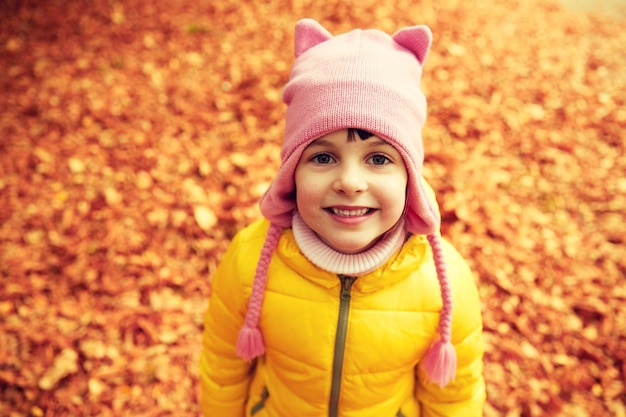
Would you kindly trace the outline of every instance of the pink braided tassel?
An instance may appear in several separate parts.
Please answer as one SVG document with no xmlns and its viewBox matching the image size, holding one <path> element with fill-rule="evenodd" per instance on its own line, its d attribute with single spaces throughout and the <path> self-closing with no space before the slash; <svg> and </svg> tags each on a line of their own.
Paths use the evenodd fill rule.
<svg viewBox="0 0 626 417">
<path fill-rule="evenodd" d="M 237 343 L 236 351 L 237 355 L 243 358 L 244 360 L 249 361 L 263 354 L 265 350 L 263 336 L 258 327 L 251 327 L 244 325 L 240 330 Z"/>
<path fill-rule="evenodd" d="M 445 387 L 450 382 L 454 380 L 456 375 L 457 359 L 455 349 L 451 342 L 444 342 L 440 339 L 432 344 L 424 358 L 423 367 L 428 377 L 431 382 L 437 384 L 441 387 Z"/>
<path fill-rule="evenodd" d="M 264 339 L 259 327 L 259 323 L 267 278 L 268 268 L 274 251 L 278 244 L 282 230 L 278 225 L 270 224 L 269 229 L 260 256 L 257 267 L 244 323 L 239 332 L 236 349 L 237 355 L 248 361 L 262 355 L 265 351 Z"/>
<path fill-rule="evenodd" d="M 437 275 L 440 286 L 442 301 L 442 309 L 440 315 L 439 330 L 440 338 L 433 343 L 429 349 L 424 359 L 423 367 L 430 381 L 443 387 L 455 379 L 456 374 L 457 360 L 455 349 L 451 341 L 451 332 L 453 301 L 451 288 L 439 235 L 430 233 L 427 237 L 432 249 L 434 262 Z"/>
</svg>

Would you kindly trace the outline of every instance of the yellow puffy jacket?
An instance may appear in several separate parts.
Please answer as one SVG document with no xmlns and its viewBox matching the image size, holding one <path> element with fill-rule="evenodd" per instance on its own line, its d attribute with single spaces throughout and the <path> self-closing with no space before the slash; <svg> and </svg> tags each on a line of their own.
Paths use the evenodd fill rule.
<svg viewBox="0 0 626 417">
<path fill-rule="evenodd" d="M 428 383 L 419 362 L 437 334 L 441 297 L 429 243 L 424 236 L 414 235 L 378 270 L 356 278 L 339 276 L 316 267 L 301 254 L 290 229 L 283 232 L 269 267 L 267 284 L 260 322 L 266 348 L 265 354 L 250 364 L 234 354 L 238 333 L 243 324 L 256 266 L 268 227 L 268 221 L 260 220 L 239 232 L 225 254 L 213 278 L 203 337 L 203 349 L 200 360 L 201 404 L 203 415 L 213 417 L 388 417 L 481 416 L 485 396 L 481 308 L 473 277 L 462 257 L 444 240 L 444 251 L 454 297 L 452 341 L 456 348 L 458 364 L 455 381 L 444 388 Z"/>
</svg>

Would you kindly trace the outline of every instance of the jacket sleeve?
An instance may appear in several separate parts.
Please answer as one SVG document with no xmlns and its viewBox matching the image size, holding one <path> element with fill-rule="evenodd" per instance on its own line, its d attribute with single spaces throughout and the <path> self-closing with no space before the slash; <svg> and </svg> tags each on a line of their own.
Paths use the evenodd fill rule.
<svg viewBox="0 0 626 417">
<path fill-rule="evenodd" d="M 247 246 L 242 243 L 241 232 L 235 238 L 228 248 L 212 278 L 209 305 L 204 318 L 203 345 L 199 363 L 201 396 L 200 400 L 202 415 L 206 417 L 219 417 L 223 416 L 244 417 L 248 388 L 251 377 L 252 364 L 245 361 L 236 355 L 236 344 L 239 330 L 243 324 L 249 293 L 244 287 L 243 282 L 251 266 L 256 264 L 250 252 L 246 253 Z"/>
<path fill-rule="evenodd" d="M 483 408 L 486 396 L 483 368 L 484 343 L 482 329 L 481 305 L 474 277 L 466 263 L 458 253 L 449 243 L 445 242 L 447 268 L 451 282 L 453 294 L 453 312 L 452 339 L 457 355 L 457 366 L 456 379 L 443 388 L 428 382 L 424 370 L 418 365 L 417 397 L 422 407 L 422 417 L 478 417 L 483 415 Z"/>
</svg>

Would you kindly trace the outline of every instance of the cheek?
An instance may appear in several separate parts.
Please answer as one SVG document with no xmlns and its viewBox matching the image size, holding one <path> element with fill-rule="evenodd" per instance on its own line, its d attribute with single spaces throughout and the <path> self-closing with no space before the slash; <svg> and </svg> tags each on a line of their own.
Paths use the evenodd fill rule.
<svg viewBox="0 0 626 417">
<path fill-rule="evenodd" d="M 389 207 L 391 207 L 394 214 L 402 213 L 405 208 L 407 196 L 407 183 L 405 177 L 399 176 L 396 181 L 391 181 L 386 183 L 383 191 L 385 194 L 385 199 Z"/>
<path fill-rule="evenodd" d="M 298 209 L 305 207 L 310 198 L 312 191 L 310 181 L 307 181 L 308 176 L 301 172 L 303 171 L 297 169 L 294 176 L 295 188 L 295 199 Z"/>
<path fill-rule="evenodd" d="M 299 212 L 305 217 L 307 213 L 317 213 L 317 211 L 322 204 L 328 191 L 323 176 L 317 175 L 317 173 L 304 172 L 295 176 L 296 192 L 296 206 Z"/>
</svg>

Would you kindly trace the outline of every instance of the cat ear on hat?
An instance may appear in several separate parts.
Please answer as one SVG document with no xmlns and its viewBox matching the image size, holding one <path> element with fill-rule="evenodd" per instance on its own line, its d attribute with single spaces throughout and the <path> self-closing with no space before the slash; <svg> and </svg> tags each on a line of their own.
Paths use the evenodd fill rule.
<svg viewBox="0 0 626 417">
<path fill-rule="evenodd" d="M 317 45 L 332 38 L 332 34 L 319 23 L 313 19 L 309 18 L 298 20 L 295 27 L 295 56 L 298 57 L 312 47 Z"/>
<path fill-rule="evenodd" d="M 395 33 L 392 37 L 395 42 L 412 52 L 417 58 L 421 65 L 423 65 L 429 53 L 432 42 L 432 33 L 429 27 L 424 25 L 418 25 L 401 29 Z"/>
</svg>

